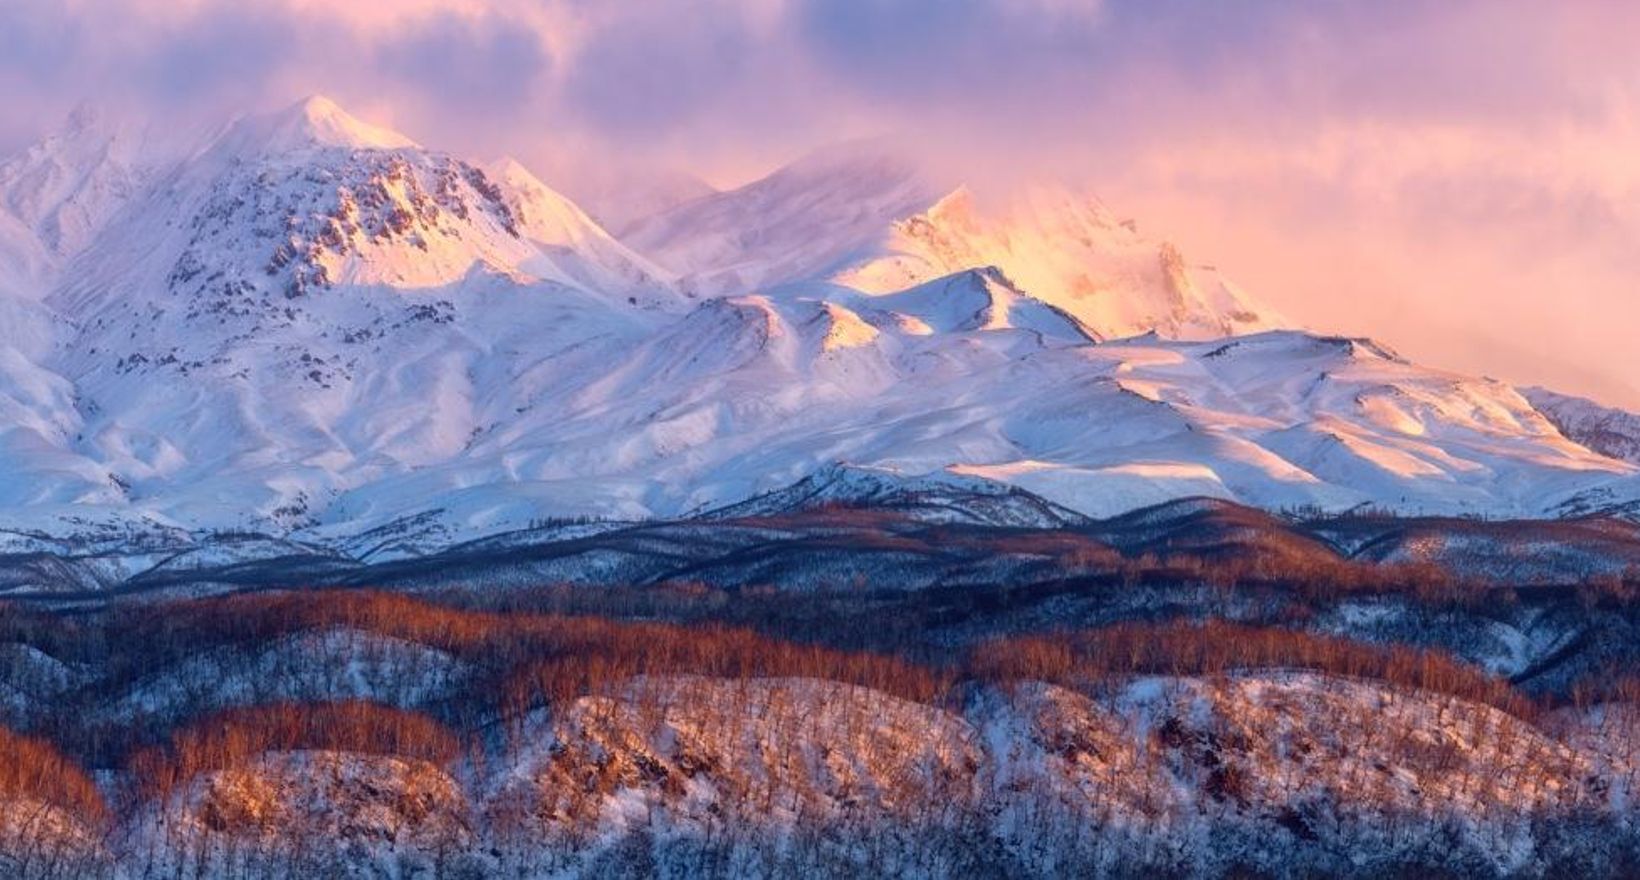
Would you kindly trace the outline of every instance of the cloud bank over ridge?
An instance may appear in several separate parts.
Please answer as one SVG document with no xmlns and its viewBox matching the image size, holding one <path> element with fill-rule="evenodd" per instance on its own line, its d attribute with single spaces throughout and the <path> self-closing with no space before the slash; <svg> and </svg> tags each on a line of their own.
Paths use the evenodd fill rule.
<svg viewBox="0 0 1640 880">
<path fill-rule="evenodd" d="M 84 97 L 136 116 L 209 122 L 318 91 L 432 145 L 488 156 L 512 154 L 537 167 L 568 167 L 566 156 L 596 155 L 690 167 L 722 186 L 750 178 L 809 148 L 843 138 L 891 132 L 984 183 L 1022 169 L 1080 179 L 1153 230 L 1173 236 L 1311 326 L 1382 336 L 1423 360 L 1577 391 L 1640 407 L 1640 358 L 1627 338 L 1640 321 L 1640 247 L 1640 77 L 1625 38 L 1640 29 L 1640 10 L 1620 2 L 1413 2 L 1385 4 L 1102 0 L 703 0 L 699 3 L 471 0 L 351 3 L 116 0 L 14 0 L 0 8 L 0 85 L 13 99 L 0 128 L 0 151 L 10 152 L 49 130 Z"/>
</svg>

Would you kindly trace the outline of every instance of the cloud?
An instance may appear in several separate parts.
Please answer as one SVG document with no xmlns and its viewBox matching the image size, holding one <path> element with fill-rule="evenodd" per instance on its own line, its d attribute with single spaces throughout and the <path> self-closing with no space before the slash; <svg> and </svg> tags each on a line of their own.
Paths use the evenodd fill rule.
<svg viewBox="0 0 1640 880">
<path fill-rule="evenodd" d="M 444 107 L 460 106 L 504 113 L 526 103 L 551 66 L 551 55 L 540 33 L 528 22 L 499 15 L 466 16 L 442 11 L 388 36 L 377 50 L 377 72 L 401 87 L 411 89 Z"/>
<path fill-rule="evenodd" d="M 1021 87 L 1029 88 L 1098 68 L 1104 7 L 1101 2 L 1068 0 L 1057 2 L 945 2 L 941 0 L 807 0 L 796 12 L 804 44 L 854 87 L 867 95 L 904 101 L 946 101 L 962 97 L 991 99 Z"/>
<path fill-rule="evenodd" d="M 130 72 L 135 76 L 126 83 L 142 90 L 142 97 L 162 104 L 175 105 L 239 98 L 246 87 L 259 91 L 262 85 L 277 76 L 288 60 L 313 51 L 298 23 L 269 10 L 250 5 L 243 7 L 211 7 L 177 23 L 163 34 L 163 51 L 139 54 L 130 59 Z"/>
<path fill-rule="evenodd" d="M 508 153 L 541 159 L 567 151 L 691 165 L 729 183 L 825 142 L 889 130 L 985 184 L 1032 173 L 1074 178 L 1105 192 L 1117 208 L 1220 265 L 1291 314 L 1318 326 L 1382 336 L 1437 364 L 1589 389 L 1640 407 L 1640 363 L 1626 337 L 1640 320 L 1632 290 L 1640 257 L 1640 68 L 1632 59 L 1640 6 L 1609 0 L 1411 0 L 1371 4 L 1321 0 L 667 0 L 263 0 L 8 0 L 0 5 L 1 148 L 21 146 L 89 96 L 153 118 L 215 120 L 322 90 L 364 116 L 402 128 L 422 142 L 486 156 Z"/>
<path fill-rule="evenodd" d="M 690 124 L 709 108 L 730 100 L 770 62 L 757 56 L 761 49 L 760 36 L 744 4 L 709 2 L 668 8 L 663 4 L 639 4 L 618 9 L 623 13 L 603 18 L 577 49 L 574 66 L 566 75 L 565 94 L 570 109 L 584 122 L 612 136 L 655 137 Z"/>
</svg>

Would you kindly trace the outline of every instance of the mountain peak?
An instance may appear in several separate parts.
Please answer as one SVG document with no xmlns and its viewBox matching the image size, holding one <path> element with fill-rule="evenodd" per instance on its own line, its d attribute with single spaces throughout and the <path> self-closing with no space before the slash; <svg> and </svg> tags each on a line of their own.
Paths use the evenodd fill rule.
<svg viewBox="0 0 1640 880">
<path fill-rule="evenodd" d="M 79 132 L 104 129 L 109 126 L 109 115 L 107 111 L 102 105 L 87 99 L 76 105 L 67 118 L 65 125 L 66 132 Z"/>
<path fill-rule="evenodd" d="M 934 222 L 959 224 L 965 228 L 973 228 L 978 219 L 978 210 L 974 193 L 967 185 L 961 185 L 936 201 L 922 216 Z"/>
<path fill-rule="evenodd" d="M 485 166 L 484 170 L 489 177 L 506 189 L 513 190 L 520 198 L 532 201 L 546 199 L 569 206 L 570 202 L 568 198 L 546 183 L 529 168 L 512 156 L 505 156 Z M 580 213 L 579 208 L 569 208 L 576 213 Z"/>
<path fill-rule="evenodd" d="M 813 150 L 775 172 L 767 179 L 808 180 L 813 179 L 876 180 L 886 182 L 909 182 L 918 184 L 920 188 L 927 188 L 926 169 L 912 157 L 894 147 L 891 142 L 883 138 L 863 138 L 836 142 Z M 931 201 L 935 190 L 923 194 Z"/>
<path fill-rule="evenodd" d="M 493 162 L 487 169 L 495 178 L 501 180 L 535 184 L 539 185 L 539 180 L 535 174 L 513 156 L 507 155 Z"/>
<path fill-rule="evenodd" d="M 12 158 L 0 162 L 0 211 L 7 211 L 36 238 L 39 246 L 55 260 L 65 259 L 80 251 L 105 221 L 137 191 L 143 180 L 143 137 L 93 103 L 82 103 L 69 115 L 63 127 Z"/>
<path fill-rule="evenodd" d="M 312 148 L 335 147 L 354 149 L 388 149 L 409 148 L 418 146 L 413 140 L 392 130 L 361 121 L 325 95 L 312 95 L 278 112 L 247 121 L 246 137 L 239 142 L 265 153 L 289 152 Z"/>
</svg>

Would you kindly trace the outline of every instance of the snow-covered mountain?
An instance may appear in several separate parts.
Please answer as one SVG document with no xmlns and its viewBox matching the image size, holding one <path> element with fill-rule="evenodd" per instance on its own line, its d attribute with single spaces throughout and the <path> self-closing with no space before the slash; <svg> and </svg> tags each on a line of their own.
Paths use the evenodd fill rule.
<svg viewBox="0 0 1640 880">
<path fill-rule="evenodd" d="M 126 127 L 112 121 L 89 104 L 74 111 L 64 129 L 0 165 L 0 206 L 33 232 L 49 254 L 60 260 L 78 253 L 112 215 L 142 190 L 147 174 L 142 157 L 141 137 Z"/>
<path fill-rule="evenodd" d="M 40 295 L 39 291 L 48 286 L 55 269 L 55 262 L 34 231 L 14 215 L 4 210 L 0 210 L 0 298 L 22 298 Z"/>
<path fill-rule="evenodd" d="M 826 278 L 871 252 L 891 231 L 895 222 L 917 213 L 936 201 L 940 193 L 915 164 L 897 155 L 850 144 L 819 152 L 743 187 L 697 199 L 633 224 L 622 236 L 629 244 L 680 274 L 690 290 L 706 296 L 743 293 L 786 282 Z"/>
<path fill-rule="evenodd" d="M 1640 414 L 1605 406 L 1588 399 L 1559 393 L 1540 387 L 1523 388 L 1520 392 L 1566 436 L 1591 449 L 1613 458 L 1640 465 Z"/>
<path fill-rule="evenodd" d="M 0 296 L 39 297 L 48 291 L 62 265 L 81 251 L 110 218 L 141 192 L 153 169 L 143 156 L 142 138 L 130 128 L 113 121 L 88 104 L 74 111 L 61 131 L 0 163 Z"/>
<path fill-rule="evenodd" d="M 833 465 L 818 469 L 793 485 L 706 513 L 702 520 L 718 520 L 763 516 L 774 516 L 839 507 L 897 511 L 923 522 L 964 523 L 1018 527 L 1057 527 L 1087 523 L 1087 518 L 1008 484 L 946 472 L 911 479 L 891 471 Z"/>
<path fill-rule="evenodd" d="M 1138 234 L 1134 224 L 1119 219 L 1100 202 L 1065 189 L 1033 188 L 1019 194 L 999 212 L 983 210 L 972 191 L 958 189 L 920 213 L 896 222 L 883 248 L 838 274 L 837 281 L 868 292 L 887 293 L 973 265 L 994 265 L 1003 269 L 1023 289 L 1064 310 L 1106 337 L 1122 337 L 1152 331 L 1169 338 L 1215 338 L 1280 326 L 1281 321 L 1209 266 L 1189 264 L 1174 244 L 1149 240 Z"/>
<path fill-rule="evenodd" d="M 1212 267 L 1189 263 L 1172 243 L 1145 238 L 1096 199 L 1062 187 L 1035 186 L 1005 198 L 983 200 L 964 186 L 940 182 L 911 162 L 869 144 L 852 144 L 820 152 L 745 187 L 697 200 L 635 224 L 625 239 L 681 275 L 687 288 L 709 295 L 744 291 L 802 280 L 827 279 L 870 294 L 887 294 L 971 268 L 996 266 L 1025 292 L 1072 315 L 1099 336 L 1114 338 L 1154 331 L 1168 338 L 1210 338 L 1282 326 L 1281 318 L 1253 301 Z"/>
<path fill-rule="evenodd" d="M 534 361 L 574 350 L 556 363 L 572 370 L 612 340 L 645 332 L 645 312 L 671 293 L 647 274 L 641 261 L 547 188 L 512 169 L 499 183 L 474 164 L 417 147 L 405 137 L 360 123 L 320 97 L 274 116 L 242 120 L 191 161 L 183 163 L 119 216 L 67 271 L 49 301 L 75 328 L 74 341 L 48 360 L 77 390 L 70 447 L 108 467 L 107 484 L 80 492 L 76 502 L 153 501 L 168 514 L 211 521 L 237 506 L 240 516 L 300 521 L 310 507 L 380 474 L 452 461 L 488 425 L 512 408 L 511 385 Z"/>
<path fill-rule="evenodd" d="M 921 485 L 986 480 L 1024 488 L 1078 514 L 1106 515 L 1185 495 L 1211 495 L 1266 507 L 1378 505 L 1413 511 L 1539 515 L 1620 507 L 1640 498 L 1638 468 L 1569 440 L 1511 387 L 1409 364 L 1375 343 L 1263 328 L 1274 319 L 1213 272 L 1140 235 L 1095 201 L 1054 190 L 1031 190 L 995 210 L 963 191 L 932 186 L 914 165 L 854 146 L 819 154 L 749 186 L 668 209 L 618 239 L 515 161 L 478 165 L 362 122 L 317 97 L 273 115 L 239 120 L 184 160 L 146 174 L 139 189 L 94 223 L 42 302 L 0 299 L 11 316 L 0 333 L 0 524 L 52 530 L 134 522 L 202 529 L 254 527 L 324 541 L 411 521 L 442 541 L 518 527 L 545 516 L 670 516 L 718 508 L 789 486 L 840 461 Z M 57 264 L 36 227 L 17 221 L 21 241 Z M 99 151 L 57 150 L 100 168 Z M 87 178 L 68 164 L 59 178 Z"/>
<path fill-rule="evenodd" d="M 668 273 L 615 239 L 575 203 L 547 186 L 516 160 L 507 158 L 494 164 L 488 172 L 502 191 L 522 237 L 562 266 L 578 284 L 589 288 L 619 292 L 629 290 L 640 291 L 653 288 L 668 277 Z"/>
</svg>

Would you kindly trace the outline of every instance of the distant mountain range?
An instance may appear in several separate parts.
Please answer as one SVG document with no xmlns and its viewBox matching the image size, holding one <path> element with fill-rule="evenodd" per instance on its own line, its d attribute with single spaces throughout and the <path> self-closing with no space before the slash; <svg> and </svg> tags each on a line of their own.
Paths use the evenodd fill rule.
<svg viewBox="0 0 1640 880">
<path fill-rule="evenodd" d="M 1023 488 L 1066 514 L 1103 517 L 1180 497 L 1211 496 L 1271 509 L 1380 507 L 1410 513 L 1540 516 L 1640 510 L 1640 419 L 1410 363 L 1380 344 L 1296 329 L 1230 282 L 1081 193 L 1047 187 L 986 199 L 871 142 L 829 148 L 737 190 L 677 186 L 678 198 L 624 199 L 604 181 L 597 184 L 619 237 L 514 160 L 486 164 L 428 149 L 314 97 L 275 115 L 237 120 L 180 158 L 152 159 L 138 139 L 88 114 L 0 167 L 0 526 L 50 538 L 246 530 L 338 547 L 381 529 L 421 535 L 429 547 L 517 529 L 546 517 L 677 517 L 731 505 L 846 465 L 913 486 L 946 479 Z M 630 216 L 640 203 L 664 206 L 651 216 Z"/>
</svg>

